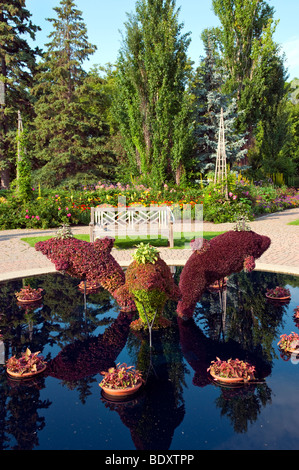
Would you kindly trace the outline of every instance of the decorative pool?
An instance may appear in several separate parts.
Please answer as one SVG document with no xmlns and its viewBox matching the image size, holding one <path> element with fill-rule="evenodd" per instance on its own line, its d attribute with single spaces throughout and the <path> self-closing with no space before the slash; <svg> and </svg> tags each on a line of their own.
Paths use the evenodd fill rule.
<svg viewBox="0 0 299 470">
<path fill-rule="evenodd" d="M 282 333 L 298 332 L 299 325 L 293 318 L 294 310 L 299 304 L 299 277 L 255 271 L 231 276 L 224 292 L 207 290 L 196 307 L 193 319 L 187 322 L 177 321 L 175 303 L 168 303 L 164 315 L 172 321 L 172 327 L 153 333 L 151 349 L 148 334 L 134 333 L 129 326 L 133 315 L 121 312 L 113 298 L 102 289 L 85 297 L 78 289 L 79 280 L 58 274 L 48 275 L 0 283 L 0 450 L 104 450 L 108 451 L 155 450 L 165 451 L 220 450 L 298 450 L 299 436 L 299 356 L 283 357 L 277 345 Z M 146 383 L 138 394 L 125 401 L 112 401 L 103 396 L 99 384 L 102 378 L 100 372 L 120 362 L 135 366 L 143 371 Z M 224 359 L 234 357 L 247 360 L 257 366 L 260 376 L 258 383 L 237 387 L 221 386 L 212 381 L 207 371 L 210 362 L 217 357 Z M 27 347 L 33 352 L 40 351 L 49 364 L 46 372 L 34 379 L 18 381 L 9 378 L 4 367 L 5 360 L 14 354 L 21 354 Z M 18 305 L 14 294 L 29 283 L 31 287 L 41 287 L 44 291 L 42 304 L 27 308 Z M 290 288 L 291 296 L 289 303 L 275 304 L 265 298 L 265 291 L 278 285 Z M 181 268 L 177 268 L 174 275 L 178 283 Z"/>
</svg>

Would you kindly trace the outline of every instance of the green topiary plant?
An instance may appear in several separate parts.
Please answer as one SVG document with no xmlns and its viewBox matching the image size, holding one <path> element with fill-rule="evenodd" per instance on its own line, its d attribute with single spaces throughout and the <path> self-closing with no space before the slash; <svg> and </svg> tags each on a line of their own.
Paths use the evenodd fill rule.
<svg viewBox="0 0 299 470">
<path fill-rule="evenodd" d="M 73 238 L 73 234 L 69 224 L 62 224 L 57 231 L 55 235 L 55 238 L 58 239 L 64 239 Z"/>
<path fill-rule="evenodd" d="M 126 276 L 126 287 L 128 291 L 132 296 L 139 314 L 139 318 L 137 322 L 132 322 L 132 327 L 137 329 L 146 328 L 158 328 L 166 325 L 161 316 L 167 299 L 179 300 L 179 290 L 173 279 L 170 269 L 166 263 L 161 259 L 157 250 L 149 245 L 145 245 L 141 242 L 133 256 L 134 260 L 127 269 Z"/>
<path fill-rule="evenodd" d="M 132 256 L 138 264 L 154 263 L 157 261 L 158 257 L 158 252 L 156 248 L 148 244 L 144 244 L 142 241 L 137 247 L 137 249 L 133 255 Z"/>
</svg>

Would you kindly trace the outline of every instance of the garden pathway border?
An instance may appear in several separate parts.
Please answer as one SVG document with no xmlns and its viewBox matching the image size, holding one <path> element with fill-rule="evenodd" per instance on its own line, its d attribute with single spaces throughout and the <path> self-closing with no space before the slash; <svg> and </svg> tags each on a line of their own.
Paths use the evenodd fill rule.
<svg viewBox="0 0 299 470">
<path fill-rule="evenodd" d="M 287 274 L 299 275 L 299 225 L 288 225 L 289 222 L 299 219 L 299 207 L 263 216 L 250 223 L 251 229 L 257 233 L 271 237 L 271 246 L 256 263 L 256 269 L 262 271 L 271 271 Z M 57 229 L 46 230 L 32 229 L 0 230 L 0 281 L 16 279 L 55 272 L 55 267 L 42 253 L 37 251 L 20 239 L 27 236 L 39 236 L 49 234 L 55 234 Z M 171 266 L 184 265 L 191 253 L 190 248 L 180 249 L 159 248 L 160 256 Z M 132 262 L 131 254 L 136 250 L 121 250 L 113 248 L 112 253 L 121 266 L 126 267 Z M 203 231 L 226 231 L 232 229 L 235 224 L 230 223 L 215 224 L 204 221 Z M 89 226 L 72 227 L 73 234 L 89 234 Z"/>
</svg>

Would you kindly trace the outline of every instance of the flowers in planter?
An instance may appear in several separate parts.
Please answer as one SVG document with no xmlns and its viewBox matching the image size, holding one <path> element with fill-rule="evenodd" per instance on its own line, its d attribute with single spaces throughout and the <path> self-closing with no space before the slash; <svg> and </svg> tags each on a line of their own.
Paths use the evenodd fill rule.
<svg viewBox="0 0 299 470">
<path fill-rule="evenodd" d="M 12 375 L 23 376 L 29 374 L 35 374 L 45 369 L 46 363 L 44 360 L 43 356 L 39 356 L 40 352 L 32 353 L 28 347 L 25 352 L 26 353 L 22 353 L 21 357 L 17 358 L 15 355 L 8 359 L 6 363 L 7 371 L 8 373 L 12 373 Z"/>
<path fill-rule="evenodd" d="M 278 343 L 279 348 L 286 353 L 290 353 L 298 351 L 299 354 L 299 335 L 293 332 L 289 335 L 283 334 L 280 336 L 280 340 Z"/>
<path fill-rule="evenodd" d="M 84 292 L 86 287 L 86 291 L 89 292 L 94 292 L 100 288 L 98 287 L 101 287 L 99 283 L 95 281 L 85 281 L 81 281 L 78 287 L 81 292 Z M 86 286 L 85 286 L 85 282 L 86 282 Z"/>
<path fill-rule="evenodd" d="M 69 224 L 62 224 L 57 231 L 55 235 L 55 238 L 58 239 L 64 239 L 73 238 L 73 234 Z"/>
<path fill-rule="evenodd" d="M 276 288 L 270 289 L 267 290 L 266 295 L 267 297 L 272 299 L 289 298 L 290 296 L 290 291 L 289 289 L 278 286 Z"/>
<path fill-rule="evenodd" d="M 217 280 L 210 285 L 209 286 L 208 288 L 212 291 L 217 290 L 217 291 L 221 289 L 226 288 L 227 286 L 228 277 L 227 277 Z"/>
<path fill-rule="evenodd" d="M 135 369 L 134 366 L 128 366 L 124 363 L 122 364 L 118 363 L 116 366 L 108 369 L 108 372 L 100 372 L 104 377 L 99 386 L 104 389 L 104 388 L 109 389 L 116 390 L 130 388 L 140 384 L 144 383 L 141 372 Z"/>
<path fill-rule="evenodd" d="M 219 380 L 224 379 L 235 379 L 246 382 L 256 379 L 255 375 L 256 371 L 254 366 L 245 361 L 240 360 L 231 358 L 226 361 L 221 360 L 217 356 L 216 361 L 212 361 L 209 368 L 207 370 L 213 377 L 217 377 Z"/>
<path fill-rule="evenodd" d="M 31 302 L 41 300 L 42 296 L 43 289 L 39 288 L 37 289 L 31 288 L 28 284 L 28 286 L 23 287 L 19 292 L 15 293 L 15 295 L 19 301 L 29 301 Z"/>
<path fill-rule="evenodd" d="M 237 217 L 236 224 L 233 229 L 233 230 L 238 231 L 251 231 L 248 218 L 246 215 L 241 215 Z"/>
<path fill-rule="evenodd" d="M 246 256 L 244 259 L 243 268 L 244 272 L 248 273 L 254 270 L 255 266 L 255 260 L 253 256 Z"/>
</svg>

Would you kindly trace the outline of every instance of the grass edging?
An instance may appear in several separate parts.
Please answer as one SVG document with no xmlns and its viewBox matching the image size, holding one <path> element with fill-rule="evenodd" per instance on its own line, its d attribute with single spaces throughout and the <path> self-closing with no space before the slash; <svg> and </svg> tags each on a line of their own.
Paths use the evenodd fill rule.
<svg viewBox="0 0 299 470">
<path fill-rule="evenodd" d="M 168 247 L 168 239 L 166 238 L 159 237 L 155 239 L 149 237 L 142 237 L 144 238 L 137 237 L 134 240 L 132 237 L 128 237 L 125 239 L 122 237 L 116 237 L 114 246 L 118 249 L 130 249 L 135 247 L 139 243 L 149 243 L 153 246 L 160 247 Z M 174 233 L 174 249 L 181 249 L 186 248 L 185 244 L 189 244 L 191 240 L 195 237 L 200 237 L 201 234 L 190 232 L 182 234 L 183 236 L 179 238 Z M 41 241 L 45 241 L 53 237 L 51 236 L 41 236 L 37 237 L 25 237 L 21 238 L 22 241 L 30 245 L 30 247 L 34 247 L 36 243 Z M 202 237 L 209 240 L 220 234 L 225 232 L 203 232 Z M 73 237 L 75 238 L 89 242 L 90 238 L 89 234 L 78 234 Z"/>
</svg>

